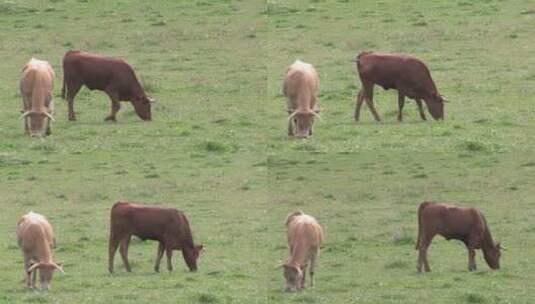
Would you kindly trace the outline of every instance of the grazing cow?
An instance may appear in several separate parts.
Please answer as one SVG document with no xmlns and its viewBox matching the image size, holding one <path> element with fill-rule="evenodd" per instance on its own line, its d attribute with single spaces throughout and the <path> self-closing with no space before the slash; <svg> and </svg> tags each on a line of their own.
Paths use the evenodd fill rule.
<svg viewBox="0 0 535 304">
<path fill-rule="evenodd" d="M 424 264 L 426 273 L 430 271 L 429 264 L 427 258 L 427 249 L 435 235 L 442 235 L 447 240 L 454 239 L 462 241 L 466 246 L 468 250 L 468 267 L 469 271 L 476 271 L 475 253 L 475 249 L 482 249 L 484 258 L 491 269 L 500 269 L 499 261 L 502 248 L 500 244 L 494 242 L 484 216 L 478 209 L 458 207 L 450 204 L 442 204 L 430 202 L 424 202 L 419 206 L 418 215 L 418 237 L 416 247 L 419 252 L 417 269 L 420 273 Z"/>
<path fill-rule="evenodd" d="M 82 51 L 68 51 L 63 58 L 63 70 L 64 74 L 63 79 L 62 98 L 67 100 L 69 112 L 69 120 L 73 121 L 76 120 L 75 114 L 73 106 L 75 96 L 83 85 L 87 86 L 90 90 L 97 90 L 104 91 L 109 97 L 112 103 L 110 115 L 105 120 L 116 121 L 116 114 L 120 108 L 120 101 L 130 101 L 139 117 L 144 120 L 151 120 L 151 104 L 153 101 L 144 91 L 139 82 L 131 66 L 123 60 L 103 56 Z"/>
<path fill-rule="evenodd" d="M 445 99 L 439 93 L 428 69 L 426 65 L 418 59 L 406 55 L 394 54 L 383 54 L 371 52 L 362 52 L 356 57 L 356 62 L 358 71 L 362 85 L 362 89 L 358 93 L 354 117 L 356 121 L 359 121 L 360 109 L 365 99 L 376 121 L 380 121 L 379 116 L 373 104 L 373 92 L 374 84 L 381 86 L 386 90 L 395 88 L 398 92 L 398 103 L 399 109 L 398 116 L 398 120 L 402 122 L 402 111 L 406 96 L 415 100 L 418 106 L 419 112 L 422 120 L 426 120 L 422 104 L 422 99 L 424 100 L 430 113 L 435 120 L 443 119 L 444 115 L 443 111 Z"/>
<path fill-rule="evenodd" d="M 313 66 L 297 59 L 287 70 L 283 83 L 283 93 L 287 100 L 287 111 L 289 115 L 288 120 L 288 135 L 300 138 L 305 138 L 312 135 L 312 127 L 315 116 L 319 117 L 318 110 L 316 103 L 316 98 L 319 88 L 319 78 L 317 73 Z"/>
<path fill-rule="evenodd" d="M 32 58 L 22 69 L 20 84 L 20 90 L 23 100 L 21 115 L 20 120 L 24 119 L 25 133 L 34 136 L 50 135 L 51 131 L 50 120 L 54 121 L 53 115 L 54 107 L 52 97 L 54 77 L 54 71 L 48 62 Z"/>
<path fill-rule="evenodd" d="M 194 245 L 193 238 L 190 229 L 189 223 L 185 215 L 176 209 L 151 206 L 145 206 L 131 203 L 119 202 L 112 207 L 111 214 L 109 248 L 109 272 L 113 273 L 114 256 L 119 244 L 121 245 L 120 251 L 126 271 L 131 272 L 127 256 L 130 239 L 133 234 L 143 240 L 154 240 L 159 242 L 157 255 L 154 270 L 158 273 L 161 259 L 165 250 L 167 258 L 167 269 L 172 272 L 172 249 L 181 250 L 185 261 L 191 272 L 197 270 L 197 260 L 203 250 L 203 245 Z"/>
<path fill-rule="evenodd" d="M 283 265 L 284 275 L 286 282 L 286 291 L 296 291 L 304 288 L 305 282 L 305 274 L 309 263 L 310 265 L 310 287 L 314 286 L 314 272 L 316 260 L 319 254 L 320 246 L 324 236 L 323 229 L 313 217 L 300 212 L 294 212 L 286 218 L 287 237 L 290 253 L 290 259 Z"/>
<path fill-rule="evenodd" d="M 63 273 L 63 270 L 60 264 L 54 262 L 52 256 L 52 249 L 55 245 L 55 241 L 52 227 L 45 217 L 36 213 L 31 212 L 21 217 L 18 223 L 17 234 L 18 244 L 24 256 L 24 267 L 26 274 L 26 283 L 29 288 L 34 288 L 36 280 L 36 273 L 39 269 L 40 284 L 42 290 L 48 290 L 54 271 L 57 270 Z"/>
</svg>

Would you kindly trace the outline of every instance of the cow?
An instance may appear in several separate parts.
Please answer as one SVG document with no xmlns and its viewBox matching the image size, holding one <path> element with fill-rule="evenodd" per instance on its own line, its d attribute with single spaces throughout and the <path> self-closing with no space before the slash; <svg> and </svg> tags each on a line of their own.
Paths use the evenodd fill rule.
<svg viewBox="0 0 535 304">
<path fill-rule="evenodd" d="M 48 62 L 32 58 L 24 66 L 21 71 L 20 90 L 23 101 L 20 119 L 24 121 L 24 125 L 25 133 L 31 136 L 36 136 L 51 135 L 51 130 L 50 121 L 54 121 L 53 114 L 54 110 L 54 106 L 52 98 L 53 84 L 55 75 L 51 66 Z"/>
<path fill-rule="evenodd" d="M 68 104 L 68 118 L 71 122 L 76 120 L 73 104 L 75 97 L 83 85 L 92 90 L 98 90 L 103 91 L 107 94 L 111 101 L 111 114 L 104 119 L 107 121 L 116 121 L 116 115 L 120 108 L 120 101 L 130 101 L 139 117 L 144 120 L 151 120 L 151 108 L 152 98 L 147 95 L 141 86 L 132 68 L 128 63 L 121 59 L 112 58 L 86 52 L 82 51 L 67 51 L 63 58 L 63 74 L 62 98 L 67 100 Z"/>
<path fill-rule="evenodd" d="M 427 250 L 430 245 L 433 238 L 437 234 L 442 236 L 448 240 L 453 239 L 462 241 L 466 246 L 468 250 L 468 267 L 469 271 L 476 271 L 475 253 L 475 249 L 482 249 L 484 258 L 491 269 L 500 269 L 499 261 L 503 247 L 498 243 L 494 242 L 485 218 L 481 212 L 476 208 L 460 207 L 450 204 L 446 204 L 431 202 L 424 202 L 420 204 L 418 211 L 418 236 L 415 249 L 419 251 L 417 267 L 417 271 L 422 273 L 422 265 L 428 273 L 430 269 L 427 257 Z"/>
<path fill-rule="evenodd" d="M 167 260 L 167 265 L 168 271 L 172 271 L 172 250 L 181 250 L 185 261 L 190 271 L 195 272 L 197 269 L 197 260 L 203 251 L 203 245 L 195 245 L 193 239 L 188 220 L 184 214 L 176 209 L 153 206 L 148 206 L 125 202 L 117 202 L 111 209 L 110 231 L 109 242 L 109 272 L 113 273 L 114 256 L 118 246 L 120 243 L 120 252 L 126 271 L 131 272 L 131 268 L 127 258 L 129 243 L 132 235 L 136 236 L 142 240 L 155 240 L 159 243 L 154 270 L 159 273 L 160 262 L 165 249 Z"/>
<path fill-rule="evenodd" d="M 422 100 L 424 100 L 430 113 L 435 120 L 443 120 L 444 116 L 444 105 L 445 99 L 438 91 L 427 67 L 421 60 L 407 55 L 397 54 L 384 54 L 372 52 L 360 52 L 356 58 L 356 63 L 362 86 L 357 96 L 356 107 L 354 115 L 355 121 L 359 122 L 360 109 L 364 100 L 365 100 L 373 115 L 376 121 L 380 122 L 380 118 L 373 104 L 373 90 L 375 83 L 386 90 L 395 88 L 398 92 L 398 121 L 402 121 L 402 111 L 405 101 L 405 96 L 415 100 L 422 120 L 427 120 L 422 105 Z"/>
<path fill-rule="evenodd" d="M 22 252 L 24 259 L 24 267 L 26 275 L 26 284 L 28 288 L 35 288 L 37 270 L 39 270 L 40 286 L 42 290 L 48 290 L 54 271 L 58 271 L 64 273 L 61 263 L 57 263 L 53 261 L 52 250 L 55 245 L 55 241 L 53 229 L 51 225 L 45 217 L 32 211 L 27 214 L 22 216 L 18 223 L 16 232 L 17 236 L 18 244 Z"/>
<path fill-rule="evenodd" d="M 319 117 L 319 111 L 316 102 L 316 98 L 319 88 L 319 77 L 314 67 L 310 64 L 297 60 L 287 69 L 283 82 L 283 93 L 286 98 L 286 102 L 288 115 L 288 135 L 300 138 L 306 138 L 312 134 L 312 126 L 314 122 L 314 117 Z"/>
<path fill-rule="evenodd" d="M 288 215 L 286 219 L 285 224 L 287 231 L 287 238 L 290 254 L 288 261 L 283 266 L 283 273 L 286 280 L 286 286 L 285 291 L 290 292 L 300 290 L 304 288 L 305 282 L 305 274 L 308 266 L 310 265 L 309 271 L 310 277 L 310 287 L 314 286 L 314 273 L 316 261 L 319 254 L 321 242 L 323 241 L 324 235 L 323 229 L 313 217 L 302 212 L 298 211 Z"/>
</svg>

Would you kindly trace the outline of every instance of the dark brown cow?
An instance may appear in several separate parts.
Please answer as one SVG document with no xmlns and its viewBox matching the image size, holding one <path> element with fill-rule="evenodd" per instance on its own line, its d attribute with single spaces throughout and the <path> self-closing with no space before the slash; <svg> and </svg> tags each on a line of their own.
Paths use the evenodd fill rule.
<svg viewBox="0 0 535 304">
<path fill-rule="evenodd" d="M 376 121 L 380 121 L 380 118 L 373 104 L 373 88 L 375 83 L 386 90 L 390 89 L 394 89 L 398 90 L 398 103 L 399 109 L 398 116 L 398 120 L 402 122 L 402 111 L 406 96 L 415 100 L 418 106 L 419 112 L 422 120 L 426 120 L 422 104 L 422 99 L 424 100 L 431 115 L 436 120 L 444 118 L 444 99 L 439 93 L 427 67 L 423 62 L 418 59 L 406 55 L 392 54 L 383 54 L 371 52 L 361 52 L 356 59 L 356 63 L 362 85 L 362 89 L 358 93 L 354 117 L 356 121 L 359 121 L 360 109 L 365 99 Z"/>
<path fill-rule="evenodd" d="M 468 267 L 469 271 L 476 271 L 475 253 L 475 249 L 482 249 L 485 260 L 491 269 L 500 269 L 499 261 L 502 248 L 500 244 L 494 242 L 484 216 L 478 209 L 458 207 L 454 205 L 429 202 L 424 202 L 419 206 L 418 215 L 418 237 L 416 247 L 419 252 L 417 269 L 420 273 L 424 264 L 425 271 L 429 273 L 430 269 L 427 257 L 427 250 L 434 236 L 438 234 L 446 238 L 446 240 L 454 239 L 462 241 L 466 246 L 468 250 Z"/>
<path fill-rule="evenodd" d="M 161 259 L 165 250 L 167 258 L 167 269 L 172 272 L 172 250 L 181 250 L 185 261 L 191 272 L 197 270 L 197 260 L 203 250 L 203 245 L 194 245 L 193 238 L 190 229 L 189 223 L 185 215 L 176 209 L 151 206 L 145 206 L 131 203 L 119 202 L 112 207 L 111 214 L 109 248 L 109 272 L 113 273 L 114 256 L 119 244 L 121 245 L 120 250 L 124 265 L 127 271 L 131 271 L 127 256 L 130 239 L 133 234 L 143 240 L 149 239 L 158 241 L 159 245 L 154 270 L 158 273 Z"/>
<path fill-rule="evenodd" d="M 87 86 L 90 90 L 98 90 L 103 91 L 108 95 L 112 102 L 111 113 L 105 120 L 116 121 L 116 114 L 120 108 L 120 101 L 130 101 L 139 117 L 144 120 L 151 120 L 151 105 L 152 99 L 146 95 L 137 78 L 132 68 L 129 64 L 122 60 L 89 53 L 82 51 L 68 51 L 63 58 L 63 70 L 64 74 L 63 79 L 62 98 L 68 100 L 69 116 L 69 120 L 73 121 L 76 120 L 75 114 L 73 106 L 75 96 L 83 85 Z"/>
</svg>

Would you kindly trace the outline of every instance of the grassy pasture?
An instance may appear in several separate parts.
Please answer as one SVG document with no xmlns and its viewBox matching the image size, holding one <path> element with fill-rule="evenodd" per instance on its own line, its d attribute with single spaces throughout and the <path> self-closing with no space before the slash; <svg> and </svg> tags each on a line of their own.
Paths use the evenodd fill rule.
<svg viewBox="0 0 535 304">
<path fill-rule="evenodd" d="M 420 303 L 424 298 L 433 303 L 530 303 L 535 293 L 533 286 L 534 226 L 532 219 L 535 176 L 533 149 L 535 130 L 533 31 L 535 24 L 535 4 L 528 0 L 390 1 L 280 1 L 182 0 L 174 1 L 34 0 L 14 1 L 0 0 L 0 138 L 0 303 Z M 175 206 L 188 214 L 196 241 L 206 244 L 207 252 L 200 260 L 198 273 L 188 273 L 179 252 L 175 252 L 175 272 L 152 272 L 156 243 L 132 241 L 129 254 L 134 273 L 126 274 L 117 253 L 115 275 L 107 274 L 107 244 L 109 209 L 118 199 Z M 412 53 L 427 62 L 440 91 L 449 98 L 445 122 L 420 122 L 414 102 L 406 102 L 404 123 L 396 122 L 397 102 L 395 92 L 375 88 L 376 103 L 383 122 L 377 125 L 364 105 L 360 124 L 352 122 L 356 91 L 361 87 L 350 62 L 360 49 Z M 455 201 L 482 207 L 495 236 L 509 248 L 502 260 L 502 271 L 490 272 L 478 252 L 478 273 L 466 272 L 466 252 L 460 244 L 436 239 L 429 252 L 432 274 L 423 276 L 416 275 L 414 246 L 417 204 L 425 199 Z M 59 97 L 62 75 L 60 59 L 68 49 L 81 49 L 125 58 L 135 68 L 149 94 L 159 101 L 153 108 L 153 122 L 143 122 L 136 117 L 131 106 L 124 103 L 116 123 L 103 122 L 111 107 L 105 94 L 82 89 L 75 101 L 78 122 L 67 122 L 67 106 Z M 317 269 L 317 287 L 297 294 L 284 294 L 280 265 L 287 254 L 282 224 L 286 213 L 299 209 L 314 215 L 326 228 L 327 236 Z M 22 283 L 22 259 L 13 233 L 19 216 L 31 210 L 47 215 L 55 227 L 58 240 L 55 259 L 65 263 L 66 276 L 55 275 L 50 293 L 27 292 Z M 18 91 L 19 68 L 32 56 L 50 61 L 56 72 L 56 119 L 51 136 L 41 140 L 26 138 L 18 118 L 21 101 Z M 301 142 L 286 138 L 286 119 L 280 85 L 285 68 L 297 58 L 315 64 L 321 77 L 320 105 L 323 119 L 317 122 L 313 138 Z"/>
</svg>

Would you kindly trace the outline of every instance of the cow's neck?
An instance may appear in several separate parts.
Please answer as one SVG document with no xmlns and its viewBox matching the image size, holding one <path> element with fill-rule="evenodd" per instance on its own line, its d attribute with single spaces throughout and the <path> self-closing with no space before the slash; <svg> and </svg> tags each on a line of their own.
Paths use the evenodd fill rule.
<svg viewBox="0 0 535 304">
<path fill-rule="evenodd" d="M 37 250 L 36 251 L 36 256 L 39 260 L 39 262 L 51 262 L 52 258 L 51 250 L 50 248 L 50 244 L 44 240 L 40 240 L 36 245 Z"/>
<path fill-rule="evenodd" d="M 494 241 L 491 234 L 489 229 L 487 228 L 489 227 L 485 227 L 485 228 L 481 242 L 482 250 L 485 251 L 491 250 L 494 246 Z"/>
<path fill-rule="evenodd" d="M 309 247 L 304 240 L 301 240 L 296 242 L 293 246 L 293 250 L 290 263 L 295 264 L 301 266 L 307 263 L 307 259 L 309 255 L 309 251 L 310 249 Z"/>
</svg>

